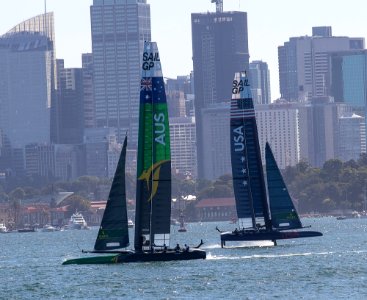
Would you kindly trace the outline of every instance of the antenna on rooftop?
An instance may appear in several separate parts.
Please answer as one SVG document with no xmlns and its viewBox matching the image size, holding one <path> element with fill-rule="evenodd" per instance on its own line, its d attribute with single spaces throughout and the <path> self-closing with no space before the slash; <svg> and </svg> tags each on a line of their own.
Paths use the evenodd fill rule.
<svg viewBox="0 0 367 300">
<path fill-rule="evenodd" d="M 45 35 L 47 36 L 48 34 L 47 13 L 47 0 L 44 0 L 44 21 L 43 28 L 44 26 L 43 30 Z"/>
<path fill-rule="evenodd" d="M 223 0 L 211 0 L 211 3 L 216 3 L 216 12 L 219 13 L 223 12 Z"/>
</svg>

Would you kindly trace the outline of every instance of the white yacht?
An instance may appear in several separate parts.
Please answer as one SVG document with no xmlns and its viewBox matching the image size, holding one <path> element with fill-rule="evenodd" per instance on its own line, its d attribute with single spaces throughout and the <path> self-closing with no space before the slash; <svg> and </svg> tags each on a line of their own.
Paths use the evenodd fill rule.
<svg viewBox="0 0 367 300">
<path fill-rule="evenodd" d="M 133 228 L 134 226 L 134 221 L 133 223 L 132 219 L 129 218 L 128 221 L 128 228 Z"/>
<path fill-rule="evenodd" d="M 88 229 L 87 223 L 84 218 L 82 214 L 78 212 L 75 212 L 71 217 L 69 221 L 68 228 L 69 229 Z"/>
<path fill-rule="evenodd" d="M 4 223 L 0 223 L 0 233 L 6 233 L 7 231 L 7 229 Z"/>
<path fill-rule="evenodd" d="M 44 225 L 41 231 L 44 232 L 52 232 L 57 230 L 55 227 L 49 224 L 45 224 L 47 225 Z"/>
</svg>

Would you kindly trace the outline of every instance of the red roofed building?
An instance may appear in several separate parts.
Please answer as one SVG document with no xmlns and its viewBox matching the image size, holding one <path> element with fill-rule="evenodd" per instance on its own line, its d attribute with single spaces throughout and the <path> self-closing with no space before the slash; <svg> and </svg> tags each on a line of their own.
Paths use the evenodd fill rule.
<svg viewBox="0 0 367 300">
<path fill-rule="evenodd" d="M 45 204 L 33 204 L 31 205 L 23 206 L 21 210 L 20 222 L 22 225 L 29 224 L 27 225 L 32 225 L 36 224 L 41 225 L 50 224 L 50 220 L 49 205 Z"/>
<path fill-rule="evenodd" d="M 234 198 L 206 198 L 208 199 L 203 199 L 195 206 L 198 220 L 203 221 L 227 221 L 231 220 L 236 217 L 235 200 Z"/>
<path fill-rule="evenodd" d="M 50 209 L 51 223 L 51 225 L 60 227 L 66 224 L 66 215 L 68 214 L 69 210 L 69 208 L 68 210 L 69 205 L 65 205 L 67 206 L 58 207 Z"/>
</svg>

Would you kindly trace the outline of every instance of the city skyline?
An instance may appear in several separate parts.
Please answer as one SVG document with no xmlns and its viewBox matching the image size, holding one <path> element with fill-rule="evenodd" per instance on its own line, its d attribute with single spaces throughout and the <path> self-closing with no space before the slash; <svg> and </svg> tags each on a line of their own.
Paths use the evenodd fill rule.
<svg viewBox="0 0 367 300">
<path fill-rule="evenodd" d="M 250 61 L 261 60 L 268 63 L 270 72 L 272 100 L 279 97 L 278 53 L 276 48 L 287 41 L 289 37 L 311 35 L 311 27 L 316 26 L 332 26 L 334 36 L 345 36 L 366 37 L 367 33 L 364 29 L 366 24 L 362 9 L 363 0 L 353 0 L 353 6 L 337 5 L 331 0 L 318 1 L 312 0 L 303 3 L 290 0 L 282 0 L 277 2 L 265 0 L 250 1 L 234 0 L 224 0 L 224 11 L 244 11 L 248 13 L 249 43 Z M 210 0 L 191 0 L 179 1 L 147 0 L 151 7 L 152 29 L 152 39 L 158 43 L 162 57 L 165 77 L 175 77 L 179 75 L 188 75 L 192 69 L 191 26 L 191 13 L 215 12 L 215 4 L 210 3 Z M 69 0 L 60 1 L 54 0 L 47 0 L 47 11 L 55 12 L 56 57 L 65 60 L 65 67 L 81 67 L 81 54 L 91 52 L 90 15 L 90 6 L 94 0 L 73 1 Z M 0 13 L 0 35 L 4 34 L 15 25 L 44 12 L 44 0 L 13 0 L 3 3 Z M 332 9 L 333 14 L 326 14 L 327 9 Z M 267 9 L 263 10 L 266 4 Z M 173 12 L 169 16 L 168 12 Z"/>
</svg>

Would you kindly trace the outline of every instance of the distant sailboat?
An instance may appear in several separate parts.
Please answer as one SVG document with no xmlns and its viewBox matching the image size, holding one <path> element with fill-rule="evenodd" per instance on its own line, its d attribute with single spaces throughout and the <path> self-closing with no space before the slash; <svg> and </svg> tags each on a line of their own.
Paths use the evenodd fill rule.
<svg viewBox="0 0 367 300">
<path fill-rule="evenodd" d="M 178 232 L 187 232 L 186 225 L 185 227 L 184 215 L 182 211 L 180 213 L 179 220 L 180 226 L 178 230 Z"/>
<path fill-rule="evenodd" d="M 233 81 L 230 120 L 230 130 L 231 150 L 232 172 L 237 214 L 240 224 L 250 219 L 252 226 L 248 228 L 243 227 L 230 232 L 221 232 L 221 242 L 222 248 L 227 241 L 247 241 L 270 240 L 276 244 L 276 240 L 283 239 L 322 236 L 321 232 L 309 231 L 293 231 L 303 227 L 271 150 L 270 145 L 266 143 L 266 164 L 267 188 L 265 182 L 254 108 L 251 92 L 247 77 L 245 72 L 236 73 Z"/>
<path fill-rule="evenodd" d="M 193 249 L 169 248 L 170 238 L 171 194 L 171 169 L 168 113 L 159 53 L 155 42 L 145 42 L 144 47 L 140 96 L 139 132 L 137 166 L 137 183 L 134 250 L 119 250 L 129 246 L 128 223 L 126 204 L 125 182 L 126 138 L 124 144 L 111 188 L 109 197 L 94 249 L 91 253 L 109 253 L 114 255 L 81 258 L 66 261 L 62 264 L 96 264 L 179 260 L 206 259 L 205 251 L 198 249 L 202 243 Z"/>
</svg>

